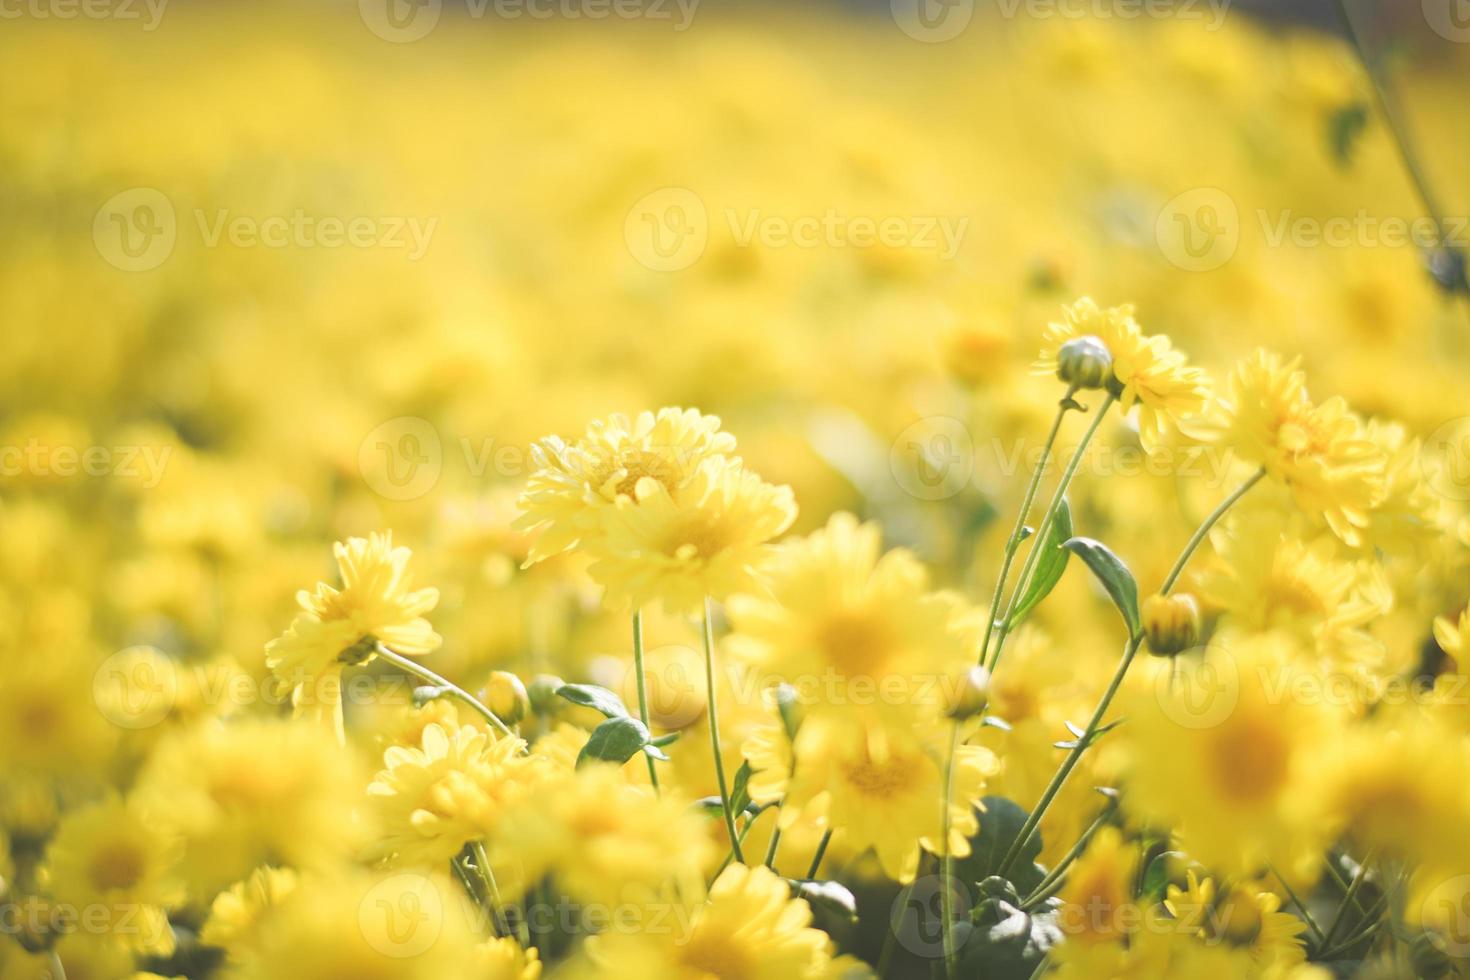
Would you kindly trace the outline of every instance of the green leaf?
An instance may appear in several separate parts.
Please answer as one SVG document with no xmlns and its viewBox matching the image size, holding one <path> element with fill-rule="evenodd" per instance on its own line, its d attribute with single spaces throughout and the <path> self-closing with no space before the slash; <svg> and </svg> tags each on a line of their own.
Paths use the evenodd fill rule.
<svg viewBox="0 0 1470 980">
<path fill-rule="evenodd" d="M 1334 159 L 1340 166 L 1345 168 L 1351 164 L 1354 150 L 1358 139 L 1366 128 L 1369 121 L 1368 107 L 1362 102 L 1355 101 L 1344 106 L 1333 112 L 1328 121 L 1328 137 Z"/>
<path fill-rule="evenodd" d="M 836 881 L 823 881 L 787 879 L 797 897 L 804 899 L 815 908 L 827 909 L 834 912 L 847 921 L 856 922 L 858 917 L 856 898 L 850 890 Z"/>
<path fill-rule="evenodd" d="M 730 792 L 731 811 L 736 814 L 743 811 L 750 805 L 751 801 L 748 790 L 748 784 L 751 774 L 751 769 L 748 761 L 742 763 L 735 775 Z"/>
<path fill-rule="evenodd" d="M 1167 887 L 1170 882 L 1170 867 L 1171 863 L 1184 857 L 1181 852 L 1165 850 L 1153 858 L 1149 863 L 1143 875 L 1141 886 L 1141 898 L 1150 902 L 1162 901 L 1166 894 Z"/>
<path fill-rule="evenodd" d="M 979 883 L 996 875 L 1003 859 L 1027 819 L 1027 811 L 1011 800 L 998 796 L 988 796 L 980 801 L 979 831 L 971 840 L 971 855 L 955 860 L 956 874 L 966 882 Z M 1035 863 L 1044 843 L 1038 830 L 1021 851 L 1011 871 L 1014 892 L 1027 895 L 1039 885 L 1046 872 Z"/>
<path fill-rule="evenodd" d="M 1061 546 L 1072 536 L 1073 526 L 1070 505 L 1064 497 L 1044 540 L 1036 542 L 1034 547 L 1041 549 L 1026 591 L 1017 604 L 1008 624 L 1008 629 L 1014 629 L 1045 599 L 1057 584 L 1066 568 L 1070 553 Z"/>
<path fill-rule="evenodd" d="M 594 709 L 608 718 L 631 717 L 630 713 L 624 705 L 620 697 L 613 691 L 596 685 L 584 684 L 563 684 L 554 692 L 559 696 L 575 704 Z"/>
<path fill-rule="evenodd" d="M 1094 539 L 1083 537 L 1076 537 L 1064 542 L 1062 547 L 1078 555 L 1101 583 L 1122 615 L 1129 630 L 1130 638 L 1140 633 L 1140 622 L 1137 583 L 1131 572 L 1123 561 L 1105 545 Z"/>
<path fill-rule="evenodd" d="M 986 902 L 976 909 L 974 916 L 975 930 L 963 947 L 958 975 L 968 977 L 984 977 L 988 980 L 1030 980 L 1051 948 L 1064 938 L 1054 911 L 1047 911 L 1028 914 L 1003 898 Z"/>
<path fill-rule="evenodd" d="M 590 760 L 607 761 L 622 764 L 649 744 L 649 731 L 636 719 L 625 717 L 614 717 L 606 720 L 593 730 L 588 741 L 579 754 L 576 765 L 580 768 Z"/>
</svg>

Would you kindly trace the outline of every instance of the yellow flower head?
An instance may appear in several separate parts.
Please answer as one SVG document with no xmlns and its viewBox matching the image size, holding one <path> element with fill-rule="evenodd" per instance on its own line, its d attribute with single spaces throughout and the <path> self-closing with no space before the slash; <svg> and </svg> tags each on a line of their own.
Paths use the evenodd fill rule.
<svg viewBox="0 0 1470 980">
<path fill-rule="evenodd" d="M 1181 927 L 1208 943 L 1221 943 L 1249 952 L 1257 967 L 1281 966 L 1301 963 L 1306 959 L 1301 936 L 1307 925 L 1297 916 L 1280 911 L 1281 898 L 1274 893 L 1244 881 L 1222 888 L 1211 878 L 1201 878 L 1191 869 L 1187 872 L 1186 887 L 1168 886 L 1165 906 Z"/>
<path fill-rule="evenodd" d="M 672 495 L 692 479 L 707 459 L 732 457 L 736 447 L 734 437 L 720 431 L 720 420 L 692 409 L 664 408 L 655 413 L 642 412 L 632 421 L 620 414 L 590 423 L 583 438 L 571 445 L 553 435 L 530 447 L 534 469 L 519 503 L 523 512 L 514 527 L 538 534 L 530 549 L 529 564 L 597 539 L 604 533 L 608 510 L 621 498 L 634 499 L 640 480 L 651 479 Z"/>
<path fill-rule="evenodd" d="M 1174 350 L 1169 339 L 1162 335 L 1145 335 L 1135 319 L 1132 305 L 1104 309 L 1086 296 L 1063 310 L 1062 319 L 1049 324 L 1044 333 L 1042 348 L 1033 370 L 1038 374 L 1056 374 L 1061 347 L 1079 337 L 1092 336 L 1100 339 L 1112 357 L 1112 380 L 1106 387 L 1118 400 L 1124 413 L 1137 406 L 1139 435 L 1145 448 L 1152 449 L 1182 420 L 1198 415 L 1204 408 L 1210 391 L 1204 371 L 1189 365 L 1183 353 Z"/>
<path fill-rule="evenodd" d="M 796 517 L 796 507 L 790 487 L 769 485 L 736 461 L 720 458 L 705 460 L 687 483 L 672 493 L 661 481 L 645 476 L 637 482 L 633 498 L 621 497 L 610 512 L 604 535 L 589 547 L 595 559 L 588 573 L 606 589 L 610 604 L 639 608 L 660 600 L 671 613 L 696 610 L 707 595 L 720 600 L 732 593 L 756 588 L 773 549 L 766 543 L 787 529 Z"/>
<path fill-rule="evenodd" d="M 211 906 L 209 916 L 198 937 L 202 943 L 225 950 L 231 956 L 253 940 L 255 931 L 265 917 L 295 891 L 299 881 L 297 873 L 288 868 L 262 867 L 217 896 Z"/>
<path fill-rule="evenodd" d="M 1059 894 L 1063 904 L 1059 920 L 1067 939 L 1084 944 L 1122 943 L 1141 926 L 1138 908 L 1132 897 L 1133 883 L 1139 859 L 1138 846 L 1125 842 L 1116 827 L 1105 827 L 1096 833 L 1069 873 L 1066 885 Z"/>
</svg>

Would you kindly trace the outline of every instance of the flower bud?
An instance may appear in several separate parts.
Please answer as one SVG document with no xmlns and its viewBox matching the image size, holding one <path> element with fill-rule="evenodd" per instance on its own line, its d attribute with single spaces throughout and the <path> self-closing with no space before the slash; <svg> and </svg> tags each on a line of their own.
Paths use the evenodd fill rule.
<svg viewBox="0 0 1470 980">
<path fill-rule="evenodd" d="M 504 671 L 493 671 L 481 692 L 481 700 L 503 721 L 509 725 L 517 725 L 526 715 L 531 705 L 526 687 L 515 674 Z"/>
<path fill-rule="evenodd" d="M 974 666 L 951 681 L 950 689 L 946 691 L 946 713 L 949 718 L 960 721 L 974 717 L 984 710 L 988 702 L 990 679 L 990 673 L 984 666 Z"/>
<path fill-rule="evenodd" d="M 549 715 L 557 713 L 563 704 L 555 692 L 566 683 L 561 678 L 548 674 L 537 674 L 531 681 L 527 688 L 528 700 L 531 708 L 537 715 Z"/>
<path fill-rule="evenodd" d="M 796 688 L 789 684 L 782 683 L 775 688 L 774 699 L 788 739 L 794 739 L 806 712 Z"/>
<path fill-rule="evenodd" d="M 1201 618 L 1197 600 L 1190 594 L 1181 593 L 1168 596 L 1157 594 L 1149 596 L 1141 606 L 1141 616 L 1144 634 L 1150 651 L 1157 656 L 1173 656 L 1198 644 L 1201 630 Z"/>
<path fill-rule="evenodd" d="M 1063 382 L 1081 389 L 1098 389 L 1104 387 L 1113 377 L 1113 360 L 1110 352 L 1104 343 L 1095 336 L 1088 335 L 1075 338 L 1062 345 L 1057 355 L 1057 375 Z"/>
</svg>

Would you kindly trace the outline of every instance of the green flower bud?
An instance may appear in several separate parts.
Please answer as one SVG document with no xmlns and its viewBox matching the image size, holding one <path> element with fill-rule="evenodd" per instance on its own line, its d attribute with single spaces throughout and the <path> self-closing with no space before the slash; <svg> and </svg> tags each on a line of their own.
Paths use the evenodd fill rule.
<svg viewBox="0 0 1470 980">
<path fill-rule="evenodd" d="M 550 715 L 558 713 L 564 702 L 555 694 L 565 683 L 560 677 L 547 674 L 537 674 L 531 681 L 527 689 L 528 699 L 531 709 L 538 715 Z"/>
<path fill-rule="evenodd" d="M 984 710 L 988 702 L 990 679 L 990 672 L 982 666 L 974 666 L 950 682 L 949 688 L 946 692 L 946 713 L 949 718 L 961 721 L 977 716 Z"/>
<path fill-rule="evenodd" d="M 1057 356 L 1057 375 L 1062 381 L 1079 389 L 1102 389 L 1113 377 L 1111 352 L 1098 337 L 1089 335 L 1075 338 L 1062 345 Z"/>
</svg>

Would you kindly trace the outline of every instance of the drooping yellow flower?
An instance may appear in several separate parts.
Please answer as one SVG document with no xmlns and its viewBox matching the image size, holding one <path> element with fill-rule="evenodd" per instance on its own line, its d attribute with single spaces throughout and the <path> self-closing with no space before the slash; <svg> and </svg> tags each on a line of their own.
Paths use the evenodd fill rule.
<svg viewBox="0 0 1470 980">
<path fill-rule="evenodd" d="M 793 980 L 855 980 L 872 975 L 859 961 L 836 955 L 830 935 L 812 926 L 812 912 L 806 900 L 793 897 L 788 883 L 767 868 L 732 864 L 711 884 L 707 901 L 668 918 L 672 928 L 633 931 L 611 930 L 589 940 L 585 961 L 574 966 L 571 976 L 586 979 L 636 976 L 659 980 L 789 978 Z"/>
<path fill-rule="evenodd" d="M 1208 400 L 1209 388 L 1204 371 L 1189 365 L 1184 355 L 1175 349 L 1165 335 L 1145 335 L 1135 319 L 1132 305 L 1102 309 L 1094 300 L 1085 297 L 1062 309 L 1062 319 L 1049 323 L 1043 335 L 1043 346 L 1034 368 L 1037 374 L 1053 374 L 1057 372 L 1059 352 L 1067 342 L 1087 335 L 1099 338 L 1112 356 L 1112 381 L 1107 387 L 1125 413 L 1137 406 L 1139 436 L 1146 450 L 1154 448 L 1179 421 L 1200 414 Z"/>
<path fill-rule="evenodd" d="M 672 495 L 692 479 L 707 459 L 732 457 L 736 446 L 734 437 L 720 430 L 720 420 L 692 409 L 664 408 L 655 413 L 642 412 L 633 421 L 620 414 L 590 423 L 582 439 L 570 444 L 553 435 L 531 446 L 533 470 L 519 504 L 524 513 L 513 526 L 537 534 L 529 552 L 529 564 L 602 537 L 612 508 L 620 498 L 634 499 L 640 479 L 652 479 Z"/>
<path fill-rule="evenodd" d="M 116 797 L 73 811 L 63 819 L 47 850 L 48 880 L 57 901 L 75 909 L 108 916 L 102 928 L 121 944 L 141 953 L 168 955 L 174 950 L 174 937 L 165 910 L 182 902 L 185 890 L 176 873 L 181 854 L 179 840 L 129 802 Z"/>
<path fill-rule="evenodd" d="M 285 634 L 268 644 L 266 651 L 267 666 L 290 688 L 297 715 L 331 724 L 341 739 L 343 735 L 340 678 L 345 663 L 361 664 L 371 659 L 378 643 L 403 656 L 422 656 L 438 648 L 441 640 L 424 617 L 439 602 L 437 588 L 414 589 L 407 565 L 412 553 L 406 547 L 393 547 L 391 531 L 336 543 L 333 548 L 342 582 L 340 590 L 321 582 L 314 593 L 303 590 L 297 596 L 301 610 Z"/>
<path fill-rule="evenodd" d="M 199 934 L 201 943 L 223 949 L 231 957 L 254 940 L 254 933 L 263 919 L 294 892 L 300 882 L 296 872 L 288 868 L 262 867 L 218 895 L 211 905 L 209 916 Z"/>
<path fill-rule="evenodd" d="M 826 526 L 801 539 L 783 543 L 769 573 L 769 587 L 760 593 L 735 595 L 727 604 L 732 632 L 725 642 L 732 655 L 756 668 L 766 682 L 789 682 L 810 712 L 884 719 L 896 724 L 940 715 L 943 686 L 974 661 L 980 639 L 962 604 L 952 594 L 931 592 L 926 568 L 908 551 L 900 548 L 883 554 L 880 528 L 844 513 L 833 516 Z"/>
<path fill-rule="evenodd" d="M 364 854 L 369 860 L 386 861 L 395 866 L 440 868 L 472 841 L 492 837 L 504 808 L 533 790 L 551 771 L 542 758 L 523 754 L 524 743 L 520 738 L 496 737 L 471 725 L 448 729 L 432 723 L 424 729 L 420 747 L 389 746 L 384 755 L 384 768 L 368 788 L 369 807 L 376 818 L 379 833 Z"/>
<path fill-rule="evenodd" d="M 1287 362 L 1277 355 L 1260 349 L 1236 366 L 1216 407 L 1218 417 L 1211 422 L 1224 446 L 1245 461 L 1265 468 L 1268 475 L 1289 489 L 1297 506 L 1306 513 L 1319 516 L 1336 535 L 1349 545 L 1359 545 L 1362 530 L 1370 525 L 1370 513 L 1385 497 L 1385 452 L 1367 436 L 1362 422 L 1339 397 L 1314 405 L 1307 392 L 1304 373 L 1297 369 L 1298 360 Z"/>
<path fill-rule="evenodd" d="M 944 766 L 949 730 L 940 726 L 886 729 L 828 716 L 811 716 L 803 722 L 794 740 L 791 769 L 786 774 L 786 795 L 780 818 L 783 825 L 793 825 L 807 810 L 818 813 L 855 853 L 872 847 L 885 874 L 897 881 L 913 880 L 922 847 L 938 854 L 946 850 L 943 833 Z M 970 854 L 969 838 L 979 829 L 974 805 L 984 794 L 985 781 L 999 768 L 990 750 L 977 746 L 961 745 L 956 753 L 947 848 L 958 857 Z"/>
<path fill-rule="evenodd" d="M 767 543 L 787 529 L 795 519 L 796 507 L 790 487 L 769 485 L 736 461 L 721 458 L 704 461 L 690 480 L 672 494 L 664 484 L 649 476 L 639 479 L 632 498 L 624 497 L 615 504 L 603 536 L 589 547 L 595 559 L 588 573 L 605 588 L 610 604 L 640 608 L 659 601 L 672 613 L 694 611 L 707 596 L 720 600 L 735 592 L 756 589 L 773 550 Z"/>
</svg>

